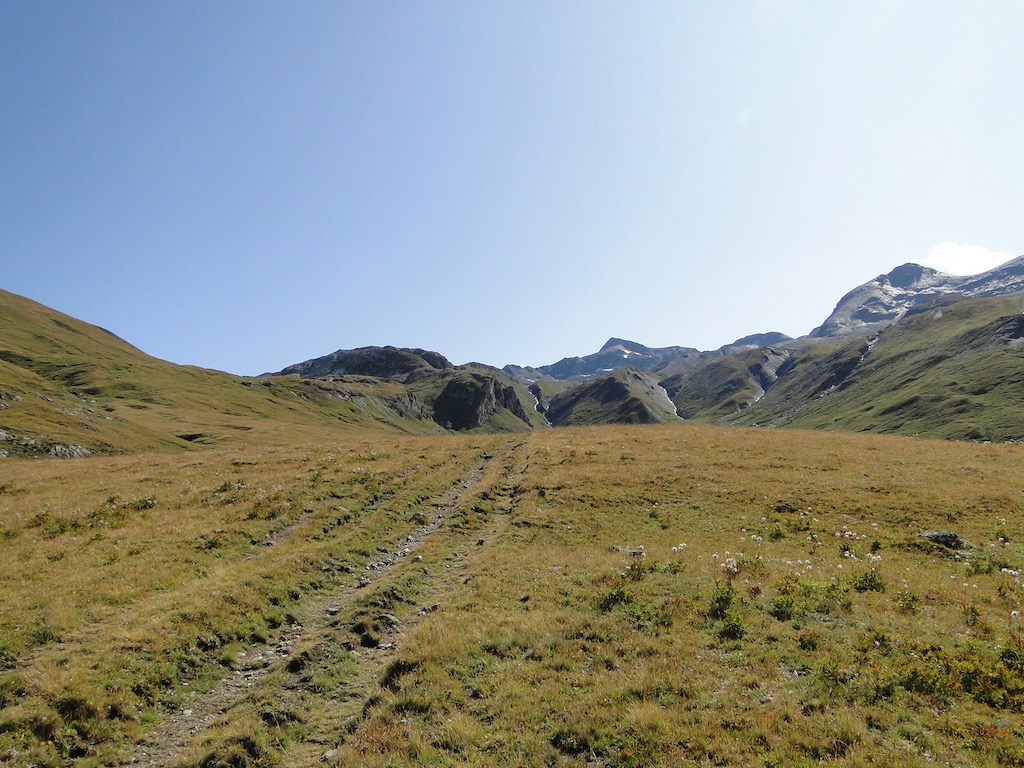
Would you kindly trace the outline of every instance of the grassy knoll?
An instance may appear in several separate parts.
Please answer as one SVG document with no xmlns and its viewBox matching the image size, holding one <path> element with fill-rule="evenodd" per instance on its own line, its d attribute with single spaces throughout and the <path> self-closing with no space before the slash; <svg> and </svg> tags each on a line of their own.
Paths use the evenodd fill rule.
<svg viewBox="0 0 1024 768">
<path fill-rule="evenodd" d="M 244 659 L 291 633 L 289 650 L 204 727 L 164 764 L 204 766 L 603 765 L 1024 765 L 1024 642 L 1021 635 L 1024 466 L 1021 447 L 841 433 L 679 426 L 566 428 L 511 436 L 416 437 L 361 433 L 185 454 L 96 457 L 69 462 L 10 459 L 0 464 L 0 759 L 13 765 L 108 765 L 131 760 L 131 744 L 196 709 Z M 919 534 L 940 528 L 958 534 L 955 547 L 933 544 Z M 384 567 L 378 562 L 406 542 L 408 551 Z"/>
</svg>

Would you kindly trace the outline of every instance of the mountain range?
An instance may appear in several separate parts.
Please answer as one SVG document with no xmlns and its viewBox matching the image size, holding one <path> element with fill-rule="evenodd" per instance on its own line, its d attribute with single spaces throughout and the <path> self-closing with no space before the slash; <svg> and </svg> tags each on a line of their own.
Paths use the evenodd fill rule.
<svg viewBox="0 0 1024 768">
<path fill-rule="evenodd" d="M 273 430 L 283 420 L 311 429 L 337 424 L 420 433 L 521 431 L 552 426 L 616 423 L 669 423 L 684 419 L 714 423 L 888 432 L 974 440 L 1024 440 L 1024 255 L 981 274 L 960 278 L 908 263 L 849 291 L 820 326 L 798 339 L 776 332 L 754 333 L 714 351 L 681 346 L 651 348 L 626 339 L 611 338 L 595 353 L 535 367 L 455 365 L 436 351 L 381 346 L 338 351 L 258 377 L 244 377 L 157 360 L 106 331 L 13 294 L 0 291 L 0 455 L 74 456 L 148 448 L 190 449 L 243 439 L 248 432 Z"/>
</svg>

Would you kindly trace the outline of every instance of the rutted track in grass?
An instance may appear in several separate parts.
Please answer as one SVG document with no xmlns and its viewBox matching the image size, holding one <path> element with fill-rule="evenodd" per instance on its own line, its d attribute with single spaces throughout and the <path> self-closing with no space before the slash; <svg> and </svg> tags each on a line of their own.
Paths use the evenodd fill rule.
<svg viewBox="0 0 1024 768">
<path fill-rule="evenodd" d="M 382 544 L 361 573 L 355 573 L 349 586 L 313 600 L 301 611 L 301 620 L 284 626 L 267 644 L 254 647 L 240 654 L 232 671 L 209 691 L 196 696 L 160 722 L 135 749 L 124 765 L 160 768 L 190 763 L 192 754 L 216 752 L 217 729 L 228 724 L 234 709 L 244 706 L 248 699 L 262 688 L 273 687 L 283 674 L 285 689 L 273 695 L 282 701 L 299 699 L 311 672 L 310 658 L 324 660 L 324 645 L 333 643 L 346 652 L 352 644 L 344 639 L 337 644 L 338 627 L 356 610 L 362 596 L 371 594 L 379 584 L 390 580 L 423 559 L 416 554 L 426 540 L 446 526 L 464 498 L 481 480 L 496 457 L 485 453 L 483 458 L 466 471 L 427 509 L 416 511 L 413 516 L 418 525 L 412 532 L 386 546 Z M 392 626 L 372 643 L 372 647 L 362 648 L 357 670 L 347 686 L 350 691 L 370 688 L 397 643 L 401 631 Z M 496 452 L 499 462 L 522 445 L 509 443 Z M 297 526 L 293 525 L 280 534 L 273 543 L 278 544 L 294 533 Z M 314 746 L 321 740 L 312 732 L 308 741 Z M 436 605 L 433 601 L 421 611 L 423 616 Z M 439 600 L 444 588 L 442 584 L 437 593 Z"/>
<path fill-rule="evenodd" d="M 314 662 L 284 685 L 294 691 L 289 706 L 296 710 L 317 712 L 307 724 L 308 736 L 286 747 L 282 762 L 290 766 L 339 765 L 359 764 L 361 756 L 345 738 L 378 702 L 381 690 L 388 687 L 390 678 L 402 669 L 402 651 L 428 617 L 443 615 L 447 605 L 475 579 L 490 548 L 496 545 L 514 517 L 521 481 L 530 460 L 527 442 L 513 439 L 493 455 L 478 480 L 476 494 L 465 491 L 449 499 L 448 512 L 458 512 L 459 522 L 446 514 L 446 535 L 430 540 L 422 567 L 417 564 L 419 583 L 416 599 L 402 606 L 401 619 L 384 612 L 392 621 L 382 622 L 371 647 L 353 647 L 354 636 L 343 630 L 361 625 L 367 615 L 381 615 L 396 594 L 396 583 L 404 577 L 398 569 L 392 572 L 373 589 L 367 590 L 358 602 L 336 618 L 324 631 L 316 645 L 303 653 Z M 332 690 L 311 691 L 307 682 L 317 674 L 315 667 L 328 668 L 340 655 L 355 659 L 355 671 Z M 482 514 L 480 501 L 494 505 Z"/>
</svg>

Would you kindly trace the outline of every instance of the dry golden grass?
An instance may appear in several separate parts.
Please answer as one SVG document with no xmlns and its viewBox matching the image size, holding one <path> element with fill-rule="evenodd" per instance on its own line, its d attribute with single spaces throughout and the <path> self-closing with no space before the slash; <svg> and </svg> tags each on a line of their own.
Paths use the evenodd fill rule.
<svg viewBox="0 0 1024 768">
<path fill-rule="evenodd" d="M 385 688 L 333 755 L 338 764 L 447 764 L 462 765 L 582 763 L 616 765 L 864 763 L 924 764 L 934 758 L 965 766 L 989 759 L 1014 764 L 1021 700 L 1020 677 L 1009 649 L 1018 649 L 1019 578 L 999 571 L 1016 563 L 1021 484 L 1020 449 L 859 436 L 685 428 L 560 430 L 530 437 L 530 460 L 508 528 L 474 563 L 474 576 L 443 612 L 423 624 L 400 655 L 408 672 Z M 972 559 L 960 561 L 922 545 L 921 531 L 951 527 L 974 546 Z M 1005 724 L 980 736 L 938 724 L 935 709 L 974 721 L 980 716 Z M 939 680 L 917 683 L 915 659 L 929 653 L 949 671 Z M 772 614 L 774 602 L 792 593 L 791 617 L 781 621 Z M 973 684 L 971 679 L 1001 676 L 1006 691 Z M 465 727 L 467 719 L 486 726 L 483 735 Z M 643 546 L 644 558 L 626 554 Z"/>
<path fill-rule="evenodd" d="M 160 706 L 173 705 L 182 680 L 203 688 L 226 648 L 260 639 L 298 609 L 304 598 L 352 578 L 349 571 L 359 571 L 378 546 L 415 527 L 409 519 L 423 501 L 444 492 L 479 450 L 465 440 L 454 452 L 445 440 L 390 439 L 384 447 L 377 436 L 353 435 L 332 444 L 217 450 L 200 455 L 155 454 L 76 461 L 9 461 L 4 464 L 4 491 L 0 498 L 0 582 L 6 606 L 0 619 L 0 659 L 7 671 L 0 682 L 3 710 L 0 731 L 12 735 L 10 749 L 29 760 L 108 755 L 101 746 L 139 733 L 139 723 Z M 106 728 L 98 750 L 53 707 L 68 686 L 55 682 L 71 674 Z M 43 745 L 33 745 L 32 729 L 41 732 Z M 40 725 L 41 718 L 58 723 L 57 730 Z"/>
<path fill-rule="evenodd" d="M 126 746 L 214 686 L 238 655 L 297 622 L 306 627 L 289 659 L 261 678 L 180 756 L 184 765 L 814 765 L 1024 765 L 1024 643 L 1021 639 L 1024 464 L 1020 446 L 940 442 L 866 435 L 682 426 L 554 430 L 510 437 L 473 436 L 418 438 L 359 433 L 312 445 L 300 441 L 173 455 L 150 454 L 76 461 L 6 461 L 0 468 L 0 585 L 3 591 L 0 756 L 14 765 L 108 764 L 126 756 Z M 381 552 L 401 541 L 443 504 L 444 524 L 361 590 L 353 582 Z M 956 551 L 931 544 L 919 535 L 934 528 L 954 530 L 965 543 Z M 337 605 L 322 623 L 323 600 L 333 596 Z M 466 476 L 471 487 L 449 493 Z"/>
</svg>

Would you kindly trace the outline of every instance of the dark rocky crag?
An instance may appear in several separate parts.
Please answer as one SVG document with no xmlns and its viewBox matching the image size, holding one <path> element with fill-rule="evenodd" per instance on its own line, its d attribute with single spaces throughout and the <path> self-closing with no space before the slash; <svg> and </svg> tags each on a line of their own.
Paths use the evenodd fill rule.
<svg viewBox="0 0 1024 768">
<path fill-rule="evenodd" d="M 462 430 L 482 427 L 501 409 L 506 409 L 526 425 L 530 425 L 530 419 L 513 385 L 504 383 L 497 377 L 484 372 L 469 372 L 464 375 L 450 379 L 433 403 L 433 420 L 447 429 Z"/>
<path fill-rule="evenodd" d="M 438 370 L 452 369 L 454 365 L 439 353 L 421 349 L 409 349 L 390 346 L 377 347 L 372 346 L 348 350 L 339 350 L 328 355 L 289 366 L 276 374 L 264 375 L 297 375 L 304 378 L 347 375 L 359 375 L 387 379 L 405 376 L 423 368 Z"/>
</svg>

